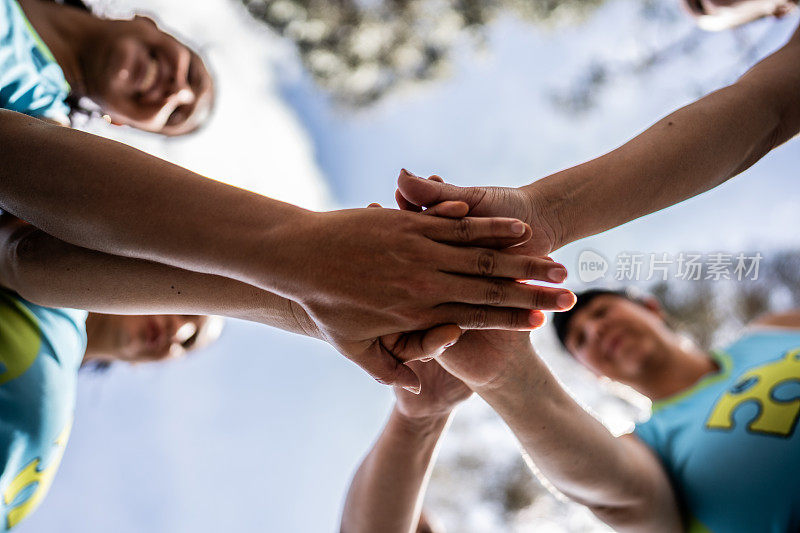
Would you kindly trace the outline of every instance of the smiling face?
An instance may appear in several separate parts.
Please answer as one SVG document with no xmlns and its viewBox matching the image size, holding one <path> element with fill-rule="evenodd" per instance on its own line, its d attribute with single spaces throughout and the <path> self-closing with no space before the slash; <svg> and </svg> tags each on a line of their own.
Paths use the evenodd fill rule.
<svg viewBox="0 0 800 533">
<path fill-rule="evenodd" d="M 632 386 L 649 381 L 655 376 L 673 341 L 672 332 L 664 322 L 657 304 L 651 301 L 639 303 L 614 294 L 595 296 L 586 306 L 578 310 L 569 320 L 566 331 L 565 345 L 578 361 L 595 373 Z"/>
<path fill-rule="evenodd" d="M 681 0 L 683 6 L 697 21 L 699 26 L 705 29 L 714 31 L 732 28 L 761 18 L 774 16 L 779 18 L 793 11 L 798 5 L 797 0 Z"/>
<path fill-rule="evenodd" d="M 158 28 L 152 20 L 138 15 L 132 20 L 108 20 L 100 35 L 97 50 L 86 63 L 84 75 L 87 96 L 96 101 L 103 111 L 110 116 L 112 122 L 167 135 L 179 135 L 193 131 L 207 119 L 213 103 L 213 86 L 212 79 L 201 58 L 186 46 Z"/>
<path fill-rule="evenodd" d="M 116 315 L 91 313 L 87 321 L 88 353 L 100 354 L 99 359 L 109 362 L 118 361 L 131 363 L 154 362 L 181 357 L 192 350 L 206 346 L 218 338 L 222 328 L 222 319 L 217 317 L 185 315 Z"/>
</svg>

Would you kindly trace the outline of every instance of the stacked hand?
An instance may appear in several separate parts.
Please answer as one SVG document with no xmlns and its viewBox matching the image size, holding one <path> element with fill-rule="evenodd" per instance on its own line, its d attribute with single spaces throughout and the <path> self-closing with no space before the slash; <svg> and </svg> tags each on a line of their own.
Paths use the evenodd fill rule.
<svg viewBox="0 0 800 533">
<path fill-rule="evenodd" d="M 499 213 L 512 214 L 523 219 L 532 220 L 534 211 L 532 205 L 524 192 L 518 189 L 494 187 L 472 187 L 464 188 L 446 184 L 437 176 L 431 176 L 427 181 L 402 170 L 395 198 L 402 209 L 417 212 L 426 207 L 425 214 L 443 217 L 455 217 L 469 215 L 495 216 Z M 534 355 L 528 332 L 511 331 L 487 328 L 483 331 L 475 330 L 466 332 L 454 346 L 442 350 L 437 358 L 439 365 L 473 390 L 483 389 L 498 385 L 512 373 L 515 357 Z M 517 253 L 547 253 L 556 241 L 548 236 L 549 232 L 547 228 L 532 229 L 535 238 L 512 249 Z M 574 302 L 574 295 L 569 293 L 571 303 L 560 308 L 569 308 Z M 459 213 L 458 204 L 465 205 Z M 539 316 L 540 326 L 545 318 Z M 549 257 L 539 259 L 550 261 Z"/>
<path fill-rule="evenodd" d="M 419 380 L 403 362 L 436 355 L 459 338 L 460 328 L 530 330 L 542 324 L 541 310 L 568 308 L 575 297 L 567 290 L 517 283 L 521 279 L 562 281 L 565 270 L 550 260 L 497 249 L 525 242 L 530 238 L 531 228 L 517 220 L 500 218 L 468 218 L 450 219 L 388 209 L 360 209 L 314 214 L 310 221 L 296 229 L 294 238 L 284 243 L 284 257 L 299 257 L 312 254 L 327 259 L 284 266 L 293 269 L 294 279 L 307 285 L 300 290 L 285 289 L 300 295 L 295 298 L 304 311 L 298 318 L 302 321 L 309 317 L 308 326 L 379 381 L 419 390 Z M 461 218 L 466 214 L 466 206 L 456 202 Z"/>
<path fill-rule="evenodd" d="M 407 364 L 419 377 L 422 391 L 418 394 L 413 394 L 401 388 L 395 388 L 396 402 L 396 410 L 406 418 L 421 421 L 437 419 L 448 416 L 457 405 L 471 396 L 472 392 L 464 383 L 446 371 L 435 361 L 425 362 L 415 361 Z"/>
<path fill-rule="evenodd" d="M 469 206 L 468 215 L 478 217 L 512 217 L 526 222 L 532 227 L 532 238 L 521 247 L 527 253 L 533 256 L 546 256 L 560 247 L 561 237 L 557 225 L 546 212 L 546 201 L 534 195 L 525 188 L 495 187 L 461 187 L 445 183 L 437 175 L 425 180 L 403 169 L 399 175 L 396 199 L 401 209 L 417 211 L 427 207 L 432 215 L 439 215 L 437 205 L 449 201 L 465 202 Z"/>
</svg>

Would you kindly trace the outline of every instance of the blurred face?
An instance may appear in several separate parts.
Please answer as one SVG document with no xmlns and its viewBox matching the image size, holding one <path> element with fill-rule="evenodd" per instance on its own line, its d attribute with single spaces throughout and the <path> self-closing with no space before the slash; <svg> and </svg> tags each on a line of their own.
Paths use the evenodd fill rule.
<svg viewBox="0 0 800 533">
<path fill-rule="evenodd" d="M 615 295 L 602 295 L 594 298 L 588 305 L 576 312 L 569 322 L 565 342 L 568 349 L 576 359 L 595 373 L 632 386 L 650 378 L 664 356 L 671 338 L 670 331 L 662 319 L 657 307 L 650 308 Z"/>
<path fill-rule="evenodd" d="M 682 4 L 697 21 L 702 28 L 713 31 L 732 28 L 761 18 L 772 16 L 781 17 L 789 13 L 797 7 L 797 0 L 682 0 Z"/>
<path fill-rule="evenodd" d="M 181 357 L 189 351 L 205 346 L 216 340 L 221 332 L 221 318 L 205 316 L 175 315 L 120 315 L 90 314 L 91 325 L 87 322 L 90 349 L 103 353 L 104 359 L 131 363 L 160 361 Z"/>
<path fill-rule="evenodd" d="M 208 118 L 213 100 L 213 81 L 200 57 L 170 35 L 158 29 L 150 18 L 138 16 L 131 20 L 109 20 L 100 36 L 99 51 L 90 58 L 84 72 L 87 95 L 98 103 L 104 112 L 110 116 L 113 123 L 127 125 L 143 130 L 170 135 L 178 135 L 192 131 Z"/>
</svg>

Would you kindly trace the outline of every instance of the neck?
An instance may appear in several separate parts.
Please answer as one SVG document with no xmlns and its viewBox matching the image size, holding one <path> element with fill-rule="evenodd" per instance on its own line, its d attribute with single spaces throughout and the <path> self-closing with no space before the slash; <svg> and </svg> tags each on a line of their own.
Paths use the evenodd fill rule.
<svg viewBox="0 0 800 533">
<path fill-rule="evenodd" d="M 666 355 L 657 369 L 652 374 L 655 378 L 646 383 L 637 384 L 634 388 L 653 401 L 664 399 L 679 393 L 691 387 L 706 375 L 719 369 L 719 367 L 713 358 L 706 352 L 700 349 L 693 343 L 678 341 L 668 348 Z"/>
<path fill-rule="evenodd" d="M 48 0 L 18 0 L 31 24 L 52 53 L 62 70 L 67 81 L 77 94 L 86 94 L 86 87 L 84 75 L 87 51 L 97 53 L 96 46 L 92 49 L 98 32 L 98 19 L 89 13 L 70 6 L 64 6 Z"/>
<path fill-rule="evenodd" d="M 97 317 L 96 313 L 89 313 L 86 323 L 87 341 L 87 345 L 82 362 L 82 364 L 98 361 L 112 361 L 113 359 L 110 355 L 110 350 L 105 346 L 106 332 L 103 326 L 103 321 Z"/>
</svg>

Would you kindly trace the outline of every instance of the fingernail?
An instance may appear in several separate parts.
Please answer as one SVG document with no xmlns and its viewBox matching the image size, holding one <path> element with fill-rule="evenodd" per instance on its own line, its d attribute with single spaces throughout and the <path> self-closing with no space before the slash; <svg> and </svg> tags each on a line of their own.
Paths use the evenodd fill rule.
<svg viewBox="0 0 800 533">
<path fill-rule="evenodd" d="M 529 316 L 529 325 L 535 328 L 541 326 L 543 323 L 543 318 L 544 318 L 542 313 L 537 311 L 532 311 Z"/>
<path fill-rule="evenodd" d="M 428 357 L 420 359 L 420 362 L 426 363 L 431 361 L 432 359 L 433 361 L 433 357 Z"/>
<path fill-rule="evenodd" d="M 575 302 L 575 298 L 574 294 L 570 293 L 563 293 L 557 297 L 556 303 L 559 308 L 563 310 L 569 309 L 573 306 Z"/>
<path fill-rule="evenodd" d="M 567 276 L 567 272 L 565 268 L 561 267 L 557 267 L 549 270 L 548 273 L 548 277 L 551 281 L 559 283 L 565 280 Z"/>
<path fill-rule="evenodd" d="M 451 347 L 456 344 L 457 341 L 453 341 L 449 343 L 447 343 L 444 347 L 444 348 L 448 348 Z"/>
<path fill-rule="evenodd" d="M 410 176 L 418 178 L 420 177 L 414 174 L 414 173 L 407 170 L 408 169 L 403 168 L 402 171 L 404 173 Z"/>
<path fill-rule="evenodd" d="M 404 386 L 403 389 L 404 389 L 411 393 L 416 395 L 420 394 L 421 389 L 418 387 Z"/>
<path fill-rule="evenodd" d="M 525 231 L 525 227 L 523 223 L 519 221 L 518 221 L 511 223 L 511 230 L 512 234 L 518 236 L 522 235 Z"/>
</svg>

